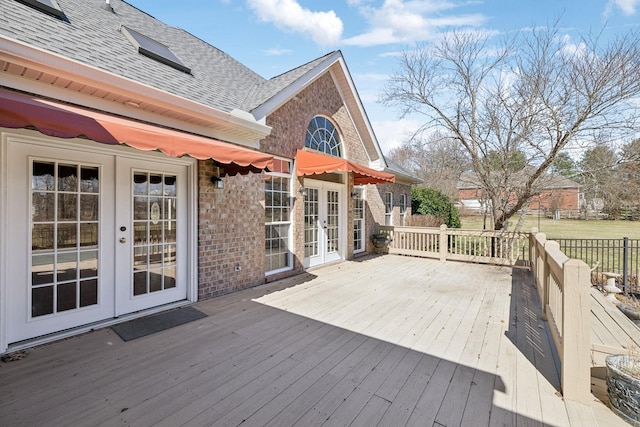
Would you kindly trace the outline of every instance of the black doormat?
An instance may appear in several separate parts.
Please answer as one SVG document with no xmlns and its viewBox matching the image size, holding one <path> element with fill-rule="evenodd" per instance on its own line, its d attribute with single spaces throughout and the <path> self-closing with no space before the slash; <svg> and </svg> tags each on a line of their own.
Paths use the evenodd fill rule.
<svg viewBox="0 0 640 427">
<path fill-rule="evenodd" d="M 165 330 L 203 318 L 208 315 L 192 307 L 185 307 L 165 312 L 154 314 L 115 325 L 110 328 L 124 341 L 129 341 L 161 331 Z"/>
</svg>

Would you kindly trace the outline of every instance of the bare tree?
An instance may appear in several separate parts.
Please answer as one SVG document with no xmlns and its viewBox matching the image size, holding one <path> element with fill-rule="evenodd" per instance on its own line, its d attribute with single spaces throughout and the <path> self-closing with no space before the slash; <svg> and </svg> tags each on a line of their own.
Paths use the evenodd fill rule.
<svg viewBox="0 0 640 427">
<path fill-rule="evenodd" d="M 439 42 L 402 53 L 398 71 L 391 77 L 383 94 L 383 102 L 400 107 L 402 115 L 419 113 L 425 117 L 422 130 L 437 128 L 453 136 L 456 142 L 467 152 L 485 199 L 489 200 L 495 229 L 501 229 L 508 225 L 508 220 L 527 206 L 530 199 L 540 192 L 540 184 L 557 155 L 569 145 L 590 140 L 593 134 L 608 134 L 611 140 L 636 127 L 639 111 L 633 102 L 640 92 L 640 37 L 637 31 L 631 31 L 604 43 L 600 35 L 581 38 L 579 44 L 571 45 L 561 36 L 557 22 L 552 25 L 508 36 L 499 36 L 476 32 L 454 32 L 444 35 Z M 528 172 L 524 178 L 513 179 L 516 173 L 523 174 L 512 166 L 512 160 L 519 157 L 518 153 L 523 153 Z M 496 165 L 496 155 L 502 158 Z"/>
<path fill-rule="evenodd" d="M 424 134 L 418 135 L 405 141 L 398 147 L 391 150 L 388 157 L 408 171 L 410 171 L 424 182 L 427 187 L 439 190 L 454 200 L 457 198 L 456 185 L 461 175 L 470 165 L 466 151 L 452 138 L 444 136 L 440 133 L 433 133 L 428 135 Z"/>
</svg>

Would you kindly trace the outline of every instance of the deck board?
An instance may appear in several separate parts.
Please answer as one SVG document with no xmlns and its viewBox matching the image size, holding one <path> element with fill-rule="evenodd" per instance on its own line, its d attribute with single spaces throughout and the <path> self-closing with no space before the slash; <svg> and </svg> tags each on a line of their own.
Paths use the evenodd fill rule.
<svg viewBox="0 0 640 427">
<path fill-rule="evenodd" d="M 524 273 L 509 268 L 386 255 L 314 269 L 297 276 L 196 304 L 209 317 L 125 343 L 108 328 L 32 349 L 24 360 L 0 364 L 0 425 L 10 425 L 253 426 L 273 425 L 339 426 L 536 425 L 576 426 L 606 418 L 602 425 L 624 425 L 603 406 L 567 405 L 556 394 L 559 384 L 557 361 L 553 357 L 547 330 L 541 321 L 536 293 Z"/>
<path fill-rule="evenodd" d="M 632 348 L 640 348 L 640 329 L 619 310 L 596 288 L 591 288 L 591 334 L 592 346 L 591 357 L 594 375 L 594 380 L 598 389 L 603 388 L 598 385 L 604 378 L 605 357 L 611 354 L 625 354 Z M 606 400 L 606 396 L 597 393 L 599 398 Z"/>
</svg>

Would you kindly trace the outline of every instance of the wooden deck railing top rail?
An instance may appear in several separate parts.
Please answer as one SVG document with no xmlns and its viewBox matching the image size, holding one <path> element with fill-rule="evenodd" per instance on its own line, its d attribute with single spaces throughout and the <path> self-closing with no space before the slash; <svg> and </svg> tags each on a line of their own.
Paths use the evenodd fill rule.
<svg viewBox="0 0 640 427">
<path fill-rule="evenodd" d="M 502 231 L 472 230 L 450 229 L 445 224 L 438 228 L 394 226 L 380 226 L 379 230 L 389 233 L 391 240 L 388 249 L 389 253 L 394 254 L 429 257 L 443 260 L 451 260 L 486 263 L 501 265 L 513 265 L 519 260 L 528 261 L 528 239 L 529 233 Z"/>
</svg>

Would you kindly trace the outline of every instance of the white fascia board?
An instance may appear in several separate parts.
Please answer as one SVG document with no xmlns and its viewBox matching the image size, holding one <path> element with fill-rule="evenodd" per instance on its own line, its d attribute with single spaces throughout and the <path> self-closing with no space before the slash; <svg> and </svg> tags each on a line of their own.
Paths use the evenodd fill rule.
<svg viewBox="0 0 640 427">
<path fill-rule="evenodd" d="M 271 128 L 247 115 L 236 111 L 226 112 L 189 100 L 135 81 L 80 62 L 75 61 L 7 37 L 0 37 L 0 55 L 12 62 L 29 68 L 53 74 L 68 80 L 95 87 L 125 97 L 130 97 L 156 106 L 204 120 L 214 121 L 242 128 L 249 138 L 246 142 L 252 143 L 269 135 Z"/>
</svg>

